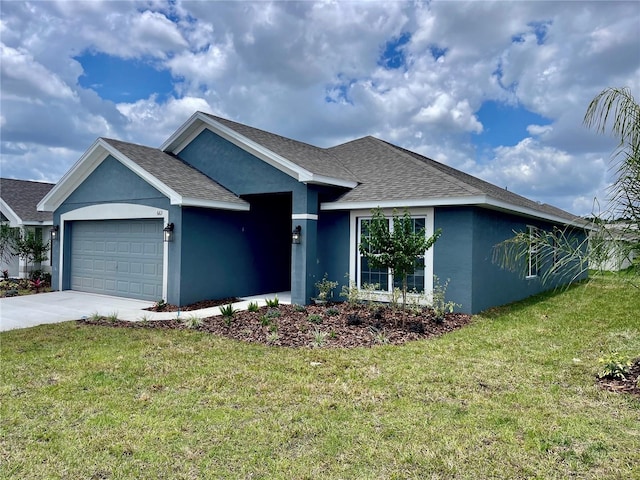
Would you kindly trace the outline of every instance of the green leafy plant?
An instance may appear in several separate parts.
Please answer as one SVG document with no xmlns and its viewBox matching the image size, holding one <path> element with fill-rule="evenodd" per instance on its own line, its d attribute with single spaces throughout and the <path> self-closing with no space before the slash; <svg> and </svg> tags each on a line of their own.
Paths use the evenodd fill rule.
<svg viewBox="0 0 640 480">
<path fill-rule="evenodd" d="M 277 318 L 281 317 L 282 313 L 276 308 L 269 308 L 266 313 L 266 316 L 269 318 Z"/>
<path fill-rule="evenodd" d="M 203 319 L 196 315 L 189 315 L 189 316 L 182 319 L 181 322 L 185 326 L 190 329 L 196 329 L 202 326 L 203 322 Z"/>
<path fill-rule="evenodd" d="M 255 313 L 259 311 L 259 307 L 257 302 L 252 301 L 252 302 L 249 303 L 247 309 L 250 312 Z"/>
<path fill-rule="evenodd" d="M 116 322 L 118 319 L 118 312 L 113 312 L 111 313 L 105 317 L 107 321 L 112 322 Z"/>
<path fill-rule="evenodd" d="M 340 310 L 338 308 L 334 307 L 330 307 L 325 310 L 325 314 L 329 316 L 335 316 L 339 314 L 340 312 Z"/>
<path fill-rule="evenodd" d="M 316 300 L 320 302 L 325 302 L 333 296 L 333 289 L 337 287 L 338 282 L 328 280 L 328 275 L 326 272 L 322 280 L 315 283 L 315 286 L 318 290 L 318 295 Z"/>
<path fill-rule="evenodd" d="M 434 275 L 434 282 L 431 307 L 433 310 L 436 322 L 441 323 L 444 321 L 446 313 L 453 313 L 454 309 L 461 306 L 461 305 L 451 301 L 446 301 L 446 291 L 448 287 L 449 281 L 448 279 L 444 284 L 440 284 L 438 277 Z"/>
<path fill-rule="evenodd" d="M 373 337 L 375 342 L 379 344 L 388 344 L 389 340 L 384 329 L 379 329 L 372 326 L 371 328 L 370 326 L 370 331 Z"/>
<path fill-rule="evenodd" d="M 344 297 L 349 305 L 354 305 L 360 302 L 360 293 L 358 289 L 355 281 L 351 280 L 348 272 L 345 276 L 347 280 L 347 285 L 343 285 L 341 290 L 340 297 Z"/>
<path fill-rule="evenodd" d="M 621 355 L 617 352 L 611 352 L 608 356 L 600 358 L 598 362 L 602 365 L 602 369 L 598 374 L 598 378 L 605 378 L 621 380 L 625 380 L 627 375 L 629 374 L 629 370 L 632 364 L 631 359 L 628 357 Z"/>
<path fill-rule="evenodd" d="M 319 348 L 325 345 L 326 342 L 329 335 L 328 333 L 320 330 L 321 329 L 316 328 L 313 333 L 313 337 L 312 344 L 314 347 Z"/>
<path fill-rule="evenodd" d="M 296 304 L 293 306 L 294 310 L 294 311 L 302 313 L 306 313 L 306 308 L 304 305 L 300 305 Z"/>
<path fill-rule="evenodd" d="M 277 331 L 270 331 L 266 336 L 266 340 L 269 344 L 273 344 L 277 343 L 279 339 L 279 335 Z"/>
<path fill-rule="evenodd" d="M 229 304 L 222 306 L 220 306 L 220 312 L 221 314 L 225 319 L 230 321 L 233 317 L 237 311 L 234 307 L 233 304 L 229 303 Z"/>
<path fill-rule="evenodd" d="M 277 295 L 272 299 L 265 299 L 266 306 L 270 308 L 278 308 L 279 304 L 279 300 Z"/>
<path fill-rule="evenodd" d="M 154 303 L 154 310 L 159 312 L 164 311 L 167 307 L 168 304 L 166 303 L 164 299 L 160 299 Z"/>
<path fill-rule="evenodd" d="M 318 314 L 310 314 L 306 317 L 309 322 L 318 324 L 322 323 L 322 316 Z"/>
<path fill-rule="evenodd" d="M 93 312 L 89 317 L 89 320 L 94 322 L 102 320 L 103 316 L 96 311 L 97 312 Z"/>
</svg>

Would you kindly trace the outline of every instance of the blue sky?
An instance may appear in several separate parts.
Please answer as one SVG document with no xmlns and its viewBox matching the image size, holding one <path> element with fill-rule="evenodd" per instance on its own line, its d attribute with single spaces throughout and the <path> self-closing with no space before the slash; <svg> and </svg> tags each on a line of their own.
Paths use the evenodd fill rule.
<svg viewBox="0 0 640 480">
<path fill-rule="evenodd" d="M 99 135 L 152 146 L 158 146 L 197 109 L 323 147 L 371 134 L 530 197 L 581 214 L 589 214 L 595 197 L 604 200 L 608 183 L 608 158 L 614 146 L 612 139 L 584 129 L 582 119 L 589 101 L 606 86 L 628 86 L 638 98 L 640 86 L 640 5 L 636 2 L 321 2 L 155 2 L 125 1 L 109 2 L 3 2 L 1 15 L 0 166 L 2 176 L 55 182 L 74 164 Z"/>
</svg>

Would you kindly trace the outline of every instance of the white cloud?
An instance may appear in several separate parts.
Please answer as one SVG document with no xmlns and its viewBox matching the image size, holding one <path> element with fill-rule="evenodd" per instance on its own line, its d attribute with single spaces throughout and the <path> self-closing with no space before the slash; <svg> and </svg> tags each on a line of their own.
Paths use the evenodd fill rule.
<svg viewBox="0 0 640 480">
<path fill-rule="evenodd" d="M 606 159 L 613 146 L 612 140 L 583 128 L 582 117 L 590 100 L 606 86 L 630 86 L 637 96 L 640 89 L 640 33 L 637 27 L 640 16 L 634 2 L 593 2 L 577 5 L 565 2 L 259 2 L 175 2 L 145 1 L 4 2 L 0 29 L 4 46 L 2 62 L 2 175 L 35 177 L 38 167 L 46 179 L 70 165 L 100 135 L 157 146 L 196 110 L 204 110 L 324 147 L 370 133 L 543 201 L 582 213 L 590 211 L 592 196 L 606 187 Z M 116 104 L 77 84 L 83 68 L 74 58 L 85 52 L 100 52 L 126 59 L 143 59 L 171 72 L 175 82 L 172 95 Z M 521 106 L 550 120 L 548 125 L 528 125 L 528 136 L 514 146 L 497 148 L 488 157 L 476 151 L 472 139 L 490 129 L 480 123 L 477 112 L 486 99 Z M 377 64 L 386 42 L 408 32 L 411 38 L 403 47 L 407 64 L 393 71 Z"/>
</svg>

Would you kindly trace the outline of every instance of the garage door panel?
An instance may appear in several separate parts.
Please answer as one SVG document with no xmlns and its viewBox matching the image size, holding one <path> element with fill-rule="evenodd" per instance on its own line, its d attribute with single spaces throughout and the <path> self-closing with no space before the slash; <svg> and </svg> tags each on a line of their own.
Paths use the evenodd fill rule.
<svg viewBox="0 0 640 480">
<path fill-rule="evenodd" d="M 162 298 L 163 235 L 162 231 L 163 225 L 161 220 L 146 220 L 135 220 L 75 221 L 72 226 L 71 245 L 71 288 L 77 290 L 151 300 Z"/>
</svg>

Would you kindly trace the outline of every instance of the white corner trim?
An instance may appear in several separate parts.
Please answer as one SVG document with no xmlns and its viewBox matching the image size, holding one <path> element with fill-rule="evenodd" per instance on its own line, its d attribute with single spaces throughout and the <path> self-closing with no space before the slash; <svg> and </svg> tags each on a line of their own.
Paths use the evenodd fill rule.
<svg viewBox="0 0 640 480">
<path fill-rule="evenodd" d="M 65 236 L 64 238 L 65 226 L 65 222 L 83 220 L 108 220 L 131 219 L 163 219 L 163 225 L 169 223 L 169 214 L 168 210 L 136 204 L 120 203 L 110 203 L 106 204 L 100 204 L 83 207 L 70 211 L 60 215 L 60 226 L 58 272 L 58 280 L 59 290 L 62 291 L 63 281 L 64 249 Z M 167 299 L 168 287 L 168 243 L 163 241 L 163 298 Z"/>
<path fill-rule="evenodd" d="M 292 220 L 318 220 L 318 215 L 314 214 L 292 214 Z"/>
<path fill-rule="evenodd" d="M 1 197 L 0 199 L 0 211 L 9 221 L 9 226 L 13 228 L 21 226 L 23 222 L 19 216 L 15 212 Z"/>
<path fill-rule="evenodd" d="M 354 181 L 341 179 L 320 175 L 312 174 L 311 178 L 305 181 L 305 183 L 335 186 L 348 188 L 352 189 L 358 186 L 358 182 Z"/>
</svg>

